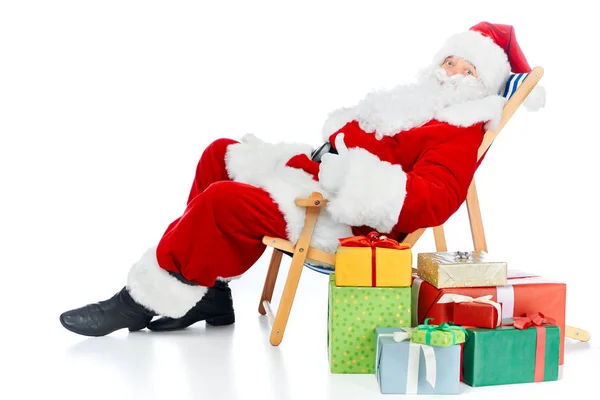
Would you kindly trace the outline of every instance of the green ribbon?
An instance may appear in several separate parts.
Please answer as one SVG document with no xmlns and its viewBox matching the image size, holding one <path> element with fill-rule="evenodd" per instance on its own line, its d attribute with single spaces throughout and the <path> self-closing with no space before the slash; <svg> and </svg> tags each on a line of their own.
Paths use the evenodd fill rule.
<svg viewBox="0 0 600 400">
<path fill-rule="evenodd" d="M 426 344 L 430 344 L 432 332 L 439 331 L 446 332 L 450 332 L 452 335 L 452 344 L 456 344 L 456 331 L 460 331 L 464 332 L 466 339 L 467 331 L 463 328 L 456 325 L 451 325 L 445 322 L 439 325 L 429 325 L 429 320 L 433 320 L 433 318 L 426 318 L 423 324 L 417 326 L 416 330 L 422 330 L 426 331 Z"/>
</svg>

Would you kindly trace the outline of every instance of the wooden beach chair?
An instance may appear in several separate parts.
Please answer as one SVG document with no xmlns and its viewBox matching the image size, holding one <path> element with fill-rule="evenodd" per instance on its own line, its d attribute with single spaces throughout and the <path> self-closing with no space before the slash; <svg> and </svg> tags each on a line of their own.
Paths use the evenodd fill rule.
<svg viewBox="0 0 600 400">
<path fill-rule="evenodd" d="M 327 200 L 319 193 L 312 193 L 310 197 L 295 200 L 297 207 L 306 207 L 306 218 L 302 232 L 296 244 L 285 239 L 265 236 L 262 243 L 273 248 L 272 255 L 259 305 L 259 313 L 267 316 L 271 326 L 270 343 L 277 347 L 282 341 L 302 271 L 305 267 L 321 273 L 330 273 L 334 272 L 335 253 L 328 253 L 309 246 L 314 228 L 321 208 L 327 205 Z M 478 161 L 486 153 L 498 135 L 543 76 L 543 68 L 537 66 L 528 74 L 513 74 L 507 84 L 503 94 L 508 100 L 503 110 L 501 122 L 497 129 L 486 132 L 478 153 Z M 466 203 L 474 250 L 482 250 L 488 252 L 475 182 L 473 179 L 467 194 Z M 273 312 L 271 302 L 283 254 L 293 257 L 277 311 Z M 443 252 L 448 251 L 443 226 L 433 227 L 436 251 Z M 582 341 L 588 341 L 590 337 L 588 332 L 567 325 L 565 332 L 566 337 Z M 408 235 L 403 241 L 413 246 L 427 229 L 420 229 Z"/>
</svg>

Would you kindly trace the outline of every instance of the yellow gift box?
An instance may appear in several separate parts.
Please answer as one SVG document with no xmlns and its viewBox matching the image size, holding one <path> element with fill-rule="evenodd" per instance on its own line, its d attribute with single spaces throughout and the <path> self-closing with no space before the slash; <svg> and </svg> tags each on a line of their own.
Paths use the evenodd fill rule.
<svg viewBox="0 0 600 400">
<path fill-rule="evenodd" d="M 336 250 L 335 269 L 335 280 L 336 286 L 374 287 L 410 287 L 412 280 L 412 251 L 409 244 L 401 244 L 394 240 L 371 232 L 368 236 L 356 236 L 340 239 L 341 246 Z"/>
</svg>

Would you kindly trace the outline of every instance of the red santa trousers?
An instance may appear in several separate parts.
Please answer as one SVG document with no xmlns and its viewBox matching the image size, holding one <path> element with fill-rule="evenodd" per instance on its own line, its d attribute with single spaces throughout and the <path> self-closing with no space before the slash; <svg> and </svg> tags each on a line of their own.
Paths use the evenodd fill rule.
<svg viewBox="0 0 600 400">
<path fill-rule="evenodd" d="M 287 237 L 285 218 L 267 192 L 260 188 L 231 180 L 226 170 L 225 157 L 227 146 L 238 142 L 228 139 L 218 139 L 208 146 L 203 153 L 198 164 L 184 213 L 170 224 L 156 247 L 149 249 L 131 269 L 128 278 L 128 289 L 136 301 L 160 314 L 176 318 L 181 317 L 203 297 L 208 287 L 212 287 L 216 280 L 239 277 L 255 264 L 267 248 L 262 242 L 263 236 Z M 193 284 L 185 284 L 166 271 L 178 274 Z"/>
</svg>

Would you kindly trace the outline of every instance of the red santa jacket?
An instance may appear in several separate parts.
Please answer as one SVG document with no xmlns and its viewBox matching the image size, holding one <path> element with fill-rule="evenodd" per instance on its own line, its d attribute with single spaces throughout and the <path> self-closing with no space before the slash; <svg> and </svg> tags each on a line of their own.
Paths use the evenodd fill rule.
<svg viewBox="0 0 600 400">
<path fill-rule="evenodd" d="M 286 220 L 289 241 L 296 242 L 304 226 L 305 210 L 296 206 L 294 200 L 299 197 L 307 197 L 313 192 L 319 191 L 330 201 L 320 215 L 310 245 L 333 253 L 339 245 L 339 238 L 375 230 L 396 240 L 418 229 L 441 225 L 457 210 L 465 199 L 478 164 L 477 159 L 478 150 L 487 129 L 493 129 L 499 123 L 505 100 L 499 96 L 490 96 L 483 99 L 455 105 L 442 110 L 432 119 L 422 125 L 379 139 L 373 134 L 362 130 L 357 121 L 343 122 L 326 137 L 334 144 L 338 135 L 344 134 L 344 142 L 348 150 L 344 153 L 346 169 L 340 178 L 339 189 L 333 192 L 319 182 L 320 165 L 309 158 L 313 148 L 309 145 L 289 143 L 267 143 L 247 134 L 240 143 L 229 146 L 226 157 L 226 167 L 231 179 L 260 187 L 267 191 L 279 207 Z"/>
<path fill-rule="evenodd" d="M 374 135 L 365 133 L 356 121 L 349 122 L 329 137 L 329 141 L 335 145 L 337 135 L 343 133 L 346 146 L 352 150 L 350 165 L 341 184 L 346 189 L 332 200 L 329 210 L 337 220 L 353 225 L 353 234 L 365 234 L 375 229 L 394 238 L 399 238 L 418 229 L 441 225 L 453 215 L 464 201 L 478 164 L 477 155 L 485 133 L 483 121 L 464 128 L 433 120 L 419 127 L 377 140 Z M 311 174 L 318 181 L 319 164 L 303 154 L 294 157 L 286 164 L 290 167 L 300 168 Z M 375 157 L 379 160 L 369 160 Z"/>
</svg>

